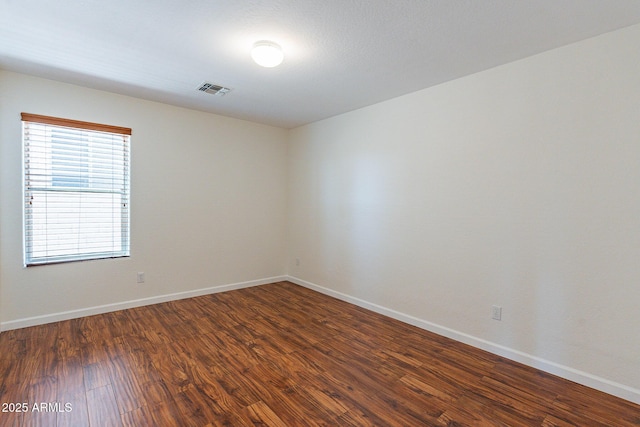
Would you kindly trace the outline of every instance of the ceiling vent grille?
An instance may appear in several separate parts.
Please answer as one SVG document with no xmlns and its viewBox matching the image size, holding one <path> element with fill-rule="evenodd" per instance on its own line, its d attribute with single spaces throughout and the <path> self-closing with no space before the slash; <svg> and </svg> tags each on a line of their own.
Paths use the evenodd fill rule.
<svg viewBox="0 0 640 427">
<path fill-rule="evenodd" d="M 223 96 L 231 90 L 232 89 L 228 88 L 218 85 L 206 82 L 205 82 L 197 88 L 199 91 L 218 96 Z"/>
</svg>

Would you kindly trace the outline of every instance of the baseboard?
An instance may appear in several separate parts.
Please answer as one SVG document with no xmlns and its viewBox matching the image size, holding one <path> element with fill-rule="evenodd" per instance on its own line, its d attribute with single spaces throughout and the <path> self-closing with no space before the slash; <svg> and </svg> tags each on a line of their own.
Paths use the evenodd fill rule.
<svg viewBox="0 0 640 427">
<path fill-rule="evenodd" d="M 223 285 L 182 292 L 174 293 L 121 302 L 68 311 L 14 320 L 0 323 L 0 331 L 10 330 L 77 318 L 110 312 L 131 308 L 188 298 L 262 285 L 287 280 L 288 276 L 277 276 L 268 278 Z"/>
<path fill-rule="evenodd" d="M 602 378 L 597 376 L 510 348 L 449 328 L 390 309 L 301 279 L 288 275 L 287 280 L 291 282 L 321 293 L 353 304 L 372 311 L 437 334 L 475 347 L 563 378 L 635 403 L 640 405 L 640 390 Z"/>
</svg>

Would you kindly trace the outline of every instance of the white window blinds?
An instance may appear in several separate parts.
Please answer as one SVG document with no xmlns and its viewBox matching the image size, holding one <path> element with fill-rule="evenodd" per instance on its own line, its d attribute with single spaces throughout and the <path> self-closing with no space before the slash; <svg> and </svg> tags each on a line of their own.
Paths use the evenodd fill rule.
<svg viewBox="0 0 640 427">
<path fill-rule="evenodd" d="M 24 158 L 24 227 L 25 265 L 32 265 L 81 260 L 129 256 L 129 150 L 131 129 L 22 113 Z"/>
</svg>

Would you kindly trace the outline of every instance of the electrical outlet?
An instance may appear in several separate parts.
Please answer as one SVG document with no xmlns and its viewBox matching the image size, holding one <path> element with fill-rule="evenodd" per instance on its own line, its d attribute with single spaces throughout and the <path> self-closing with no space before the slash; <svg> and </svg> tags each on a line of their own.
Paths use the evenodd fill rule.
<svg viewBox="0 0 640 427">
<path fill-rule="evenodd" d="M 494 305 L 492 307 L 492 319 L 500 321 L 501 320 L 502 312 L 502 307 Z"/>
<path fill-rule="evenodd" d="M 144 283 L 145 281 L 145 273 L 143 272 L 138 272 L 137 275 L 137 283 Z"/>
<path fill-rule="evenodd" d="M 301 259 L 297 258 L 295 260 L 295 266 L 300 266 L 300 260 Z"/>
</svg>

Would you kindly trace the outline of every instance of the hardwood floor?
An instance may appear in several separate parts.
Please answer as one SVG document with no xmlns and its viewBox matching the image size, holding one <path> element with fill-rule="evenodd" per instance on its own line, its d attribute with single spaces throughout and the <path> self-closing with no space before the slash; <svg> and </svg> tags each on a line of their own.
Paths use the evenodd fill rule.
<svg viewBox="0 0 640 427">
<path fill-rule="evenodd" d="M 0 426 L 254 426 L 618 426 L 640 426 L 640 406 L 450 340 L 286 282 L 216 294 L 0 333 L 0 401 L 7 412 L 0 412 Z"/>
</svg>

